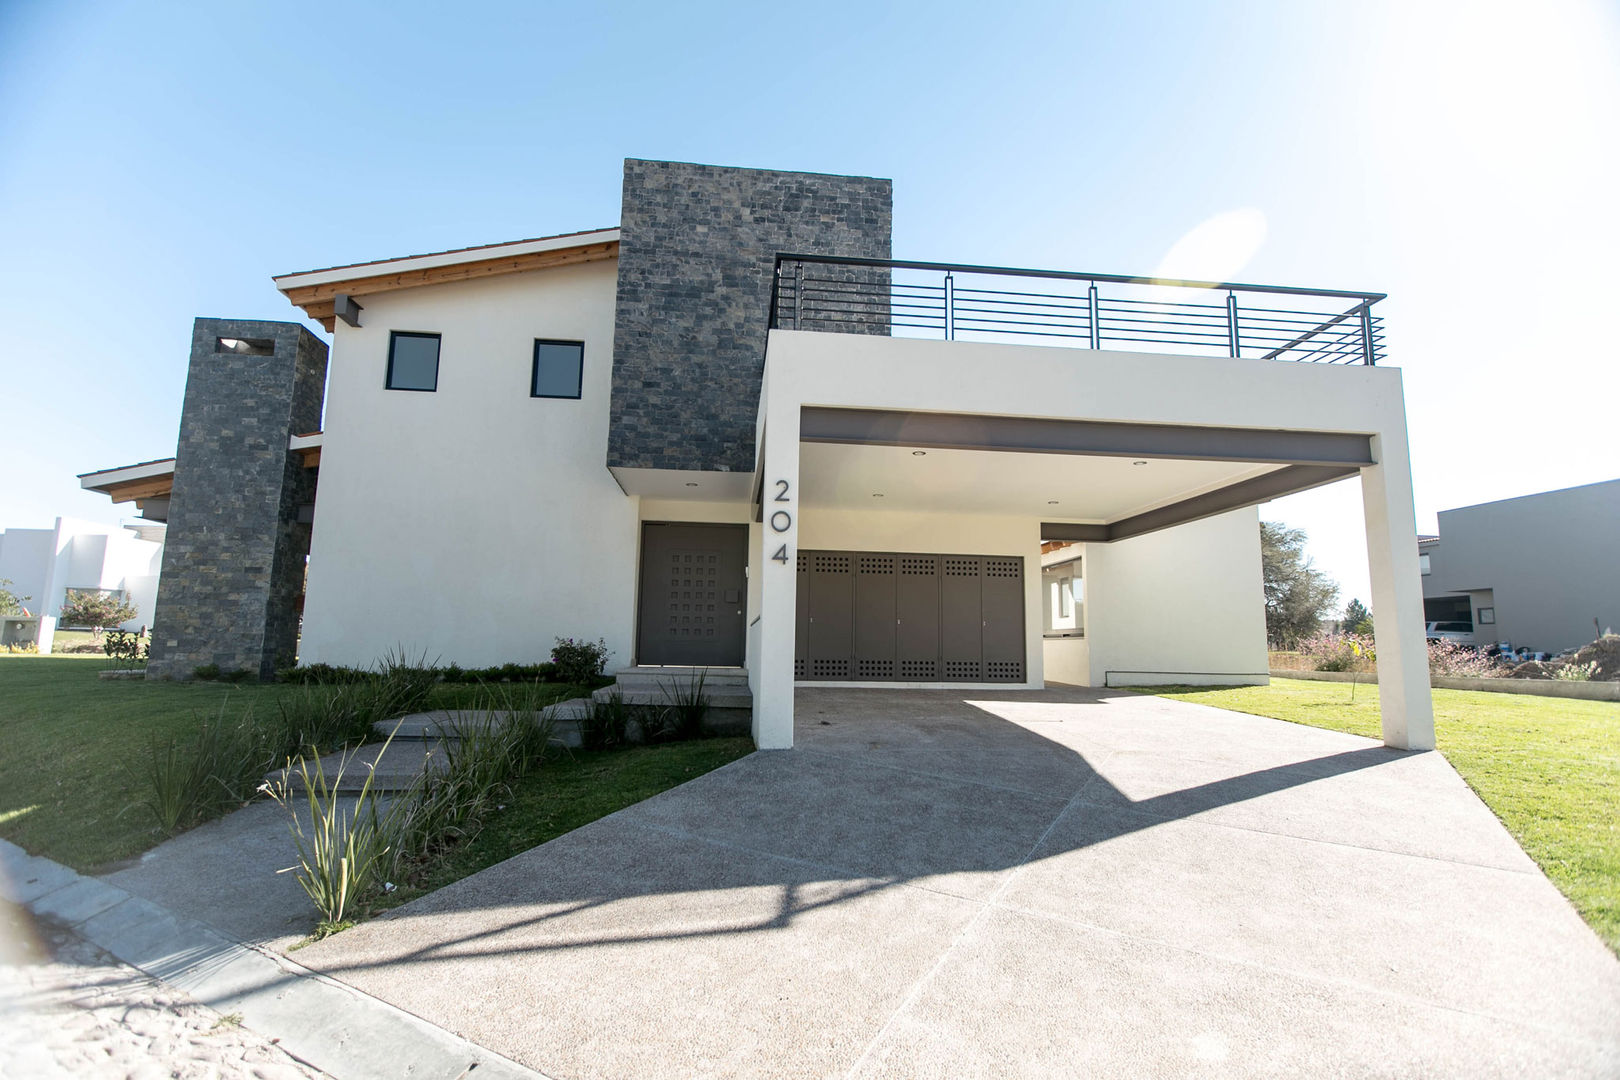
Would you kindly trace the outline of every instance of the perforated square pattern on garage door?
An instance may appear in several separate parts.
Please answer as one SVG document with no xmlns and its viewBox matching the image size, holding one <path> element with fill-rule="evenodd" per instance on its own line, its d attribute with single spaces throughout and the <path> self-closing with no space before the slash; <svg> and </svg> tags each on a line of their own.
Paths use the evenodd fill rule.
<svg viewBox="0 0 1620 1080">
<path fill-rule="evenodd" d="M 796 678 L 811 681 L 1021 682 L 1025 681 L 1023 559 L 1019 557 L 842 551 L 800 551 L 797 560 Z"/>
</svg>

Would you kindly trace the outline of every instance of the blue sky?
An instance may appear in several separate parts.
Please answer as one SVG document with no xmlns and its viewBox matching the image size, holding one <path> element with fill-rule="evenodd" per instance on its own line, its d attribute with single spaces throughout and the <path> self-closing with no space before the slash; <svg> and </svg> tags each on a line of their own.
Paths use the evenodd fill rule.
<svg viewBox="0 0 1620 1080">
<path fill-rule="evenodd" d="M 0 392 L 9 439 L 0 488 L 0 526 L 43 527 L 59 514 L 115 521 L 123 510 L 78 490 L 73 474 L 173 453 L 193 316 L 296 317 L 268 280 L 273 273 L 615 224 L 624 156 L 893 177 L 897 257 L 1125 273 L 1152 273 L 1201 222 L 1238 210 L 1263 223 L 1264 243 L 1234 269 L 1232 251 L 1181 252 L 1180 274 L 1388 292 L 1389 362 L 1405 369 L 1420 529 L 1444 508 L 1620 476 L 1620 347 L 1607 327 L 1620 295 L 1620 5 L 1579 0 L 1538 3 L 736 4 L 169 4 L 0 1 Z M 1262 513 L 1307 528 L 1316 559 L 1352 593 L 1367 596 L 1359 495 L 1354 481 L 1269 505 Z"/>
</svg>

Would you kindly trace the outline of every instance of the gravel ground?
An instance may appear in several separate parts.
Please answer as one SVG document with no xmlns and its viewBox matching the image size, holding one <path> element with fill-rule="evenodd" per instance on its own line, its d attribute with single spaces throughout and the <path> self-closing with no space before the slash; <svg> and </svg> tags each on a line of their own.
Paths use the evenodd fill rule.
<svg viewBox="0 0 1620 1080">
<path fill-rule="evenodd" d="M 0 912 L 0 1076 L 23 1078 L 92 1077 L 248 1080 L 308 1080 L 325 1076 L 296 1062 L 270 1040 L 241 1027 L 234 1017 L 224 1017 L 124 964 L 65 929 L 33 921 L 27 913 L 7 903 Z"/>
</svg>

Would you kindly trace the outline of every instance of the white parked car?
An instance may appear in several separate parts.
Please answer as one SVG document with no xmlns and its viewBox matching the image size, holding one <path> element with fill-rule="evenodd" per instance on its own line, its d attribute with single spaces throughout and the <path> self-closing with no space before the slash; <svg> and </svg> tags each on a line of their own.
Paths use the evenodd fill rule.
<svg viewBox="0 0 1620 1080">
<path fill-rule="evenodd" d="M 1471 646 L 1477 643 L 1472 623 L 1461 621 L 1446 621 L 1444 622 L 1428 622 L 1426 628 L 1426 637 L 1430 642 L 1443 640 Z"/>
</svg>

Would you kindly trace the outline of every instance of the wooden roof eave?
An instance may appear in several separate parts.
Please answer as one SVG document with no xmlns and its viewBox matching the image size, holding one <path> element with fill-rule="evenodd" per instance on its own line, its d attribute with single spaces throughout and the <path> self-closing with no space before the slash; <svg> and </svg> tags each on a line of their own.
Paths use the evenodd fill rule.
<svg viewBox="0 0 1620 1080">
<path fill-rule="evenodd" d="M 491 258 L 413 270 L 376 274 L 283 289 L 284 294 L 311 319 L 319 322 L 331 333 L 335 326 L 334 298 L 339 295 L 354 297 L 444 283 L 474 280 L 507 274 L 613 259 L 619 255 L 619 241 L 613 240 L 559 249 Z"/>
</svg>

